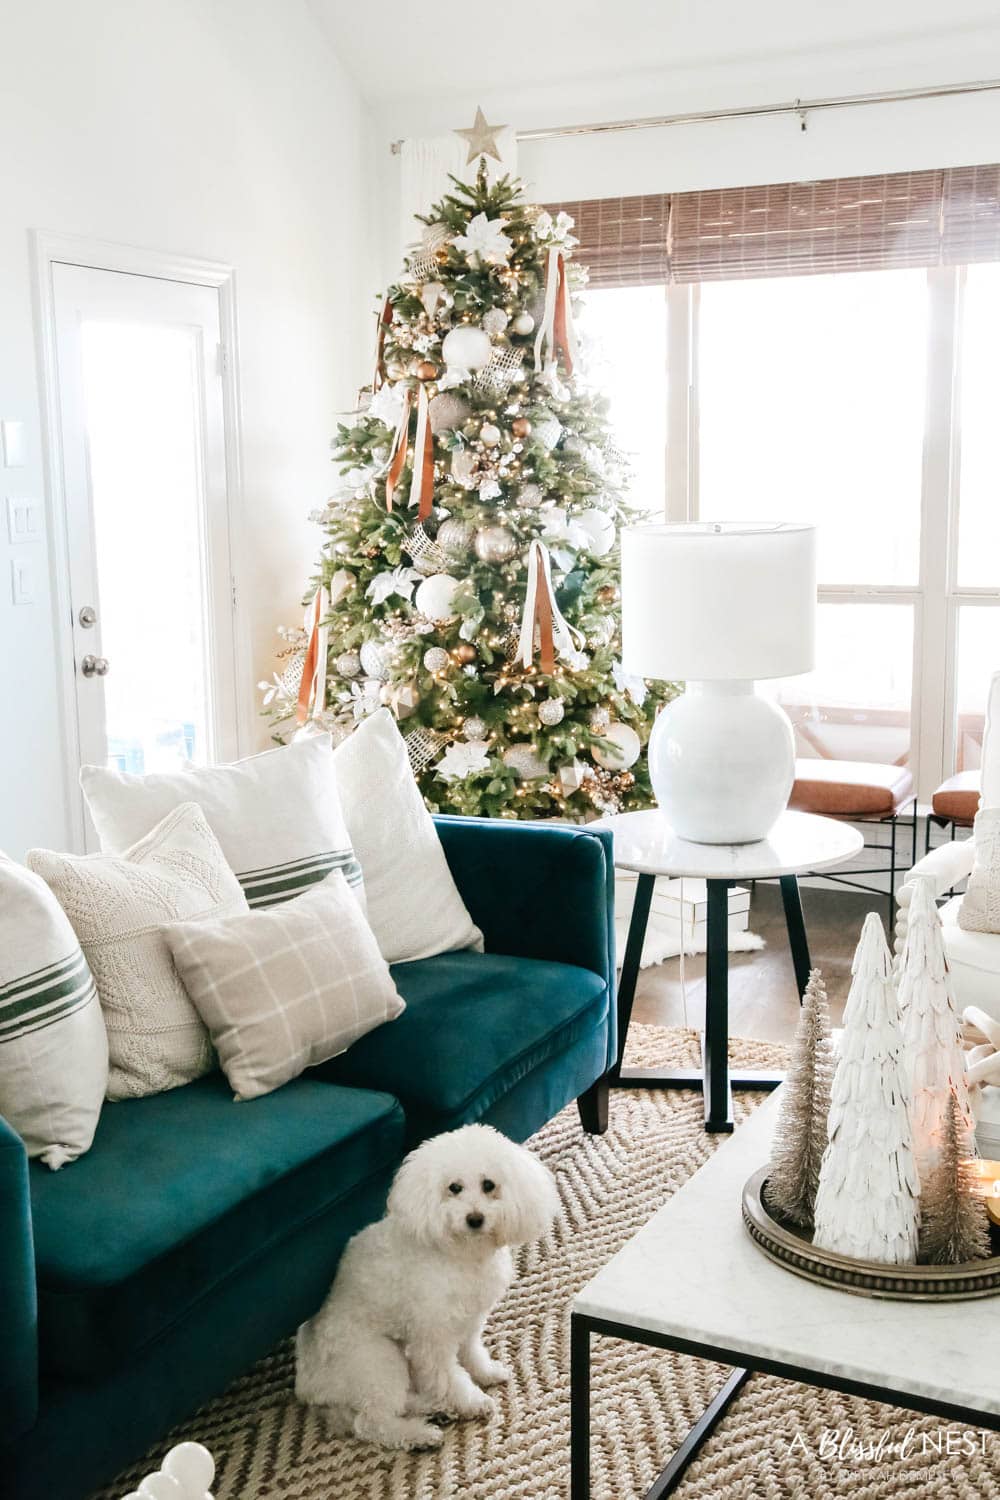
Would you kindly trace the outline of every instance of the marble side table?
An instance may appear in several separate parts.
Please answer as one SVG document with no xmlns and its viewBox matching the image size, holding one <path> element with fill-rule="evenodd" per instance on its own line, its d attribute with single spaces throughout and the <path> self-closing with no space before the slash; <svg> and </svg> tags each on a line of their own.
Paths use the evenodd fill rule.
<svg viewBox="0 0 1000 1500">
<path fill-rule="evenodd" d="M 812 1283 L 771 1262 L 755 1245 L 742 1224 L 741 1197 L 745 1181 L 768 1160 L 778 1098 L 768 1099 L 575 1296 L 571 1311 L 571 1500 L 590 1500 L 590 1346 L 595 1335 L 671 1350 L 733 1367 L 730 1376 L 679 1445 L 672 1459 L 646 1494 L 646 1500 L 659 1500 L 672 1493 L 700 1448 L 752 1372 L 757 1371 L 938 1416 L 943 1427 L 962 1423 L 1000 1432 L 1000 1295 L 958 1303 L 883 1301 Z M 788 1444 L 795 1434 L 778 1430 L 759 1438 L 763 1460 L 769 1441 Z M 900 1488 L 920 1487 L 920 1466 L 910 1474 L 900 1459 Z M 878 1426 L 858 1437 L 878 1440 Z M 615 1500 L 639 1500 L 622 1492 Z M 976 1469 L 965 1471 L 971 1487 Z"/>
<path fill-rule="evenodd" d="M 808 978 L 810 960 L 796 874 L 820 871 L 854 858 L 863 848 L 863 836 L 849 824 L 817 815 L 788 811 L 780 817 L 766 840 L 742 845 L 708 845 L 677 838 L 658 809 L 612 816 L 593 825 L 613 831 L 615 866 L 639 875 L 618 990 L 618 1056 L 602 1083 L 608 1087 L 704 1088 L 705 1129 L 716 1133 L 733 1130 L 731 1087 L 771 1089 L 781 1082 L 781 1072 L 743 1072 L 730 1077 L 728 1063 L 728 891 L 731 885 L 755 879 L 779 879 L 794 968 L 800 998 Z M 655 878 L 661 876 L 705 879 L 707 888 L 706 1019 L 702 1042 L 703 1069 L 626 1068 L 622 1066 Z"/>
</svg>

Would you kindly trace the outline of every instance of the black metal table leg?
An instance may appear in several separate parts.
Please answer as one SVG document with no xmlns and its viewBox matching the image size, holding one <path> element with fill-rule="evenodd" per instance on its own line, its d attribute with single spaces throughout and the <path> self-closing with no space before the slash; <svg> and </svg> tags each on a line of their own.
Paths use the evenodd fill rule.
<svg viewBox="0 0 1000 1500">
<path fill-rule="evenodd" d="M 665 1468 L 647 1491 L 644 1500 L 662 1500 L 676 1489 L 686 1471 L 716 1427 L 729 1406 L 749 1377 L 751 1372 L 744 1368 L 736 1368 L 716 1396 L 691 1428 Z"/>
<path fill-rule="evenodd" d="M 655 879 L 654 875 L 640 874 L 638 879 L 622 968 L 618 983 L 617 1002 L 617 1058 L 611 1082 L 615 1082 L 620 1075 L 640 967 Z"/>
<path fill-rule="evenodd" d="M 707 1131 L 715 1133 L 733 1131 L 734 1125 L 728 1070 L 728 894 L 730 882 L 723 880 L 707 880 L 707 908 L 706 1008 L 703 1046 L 705 1127 Z"/>
<path fill-rule="evenodd" d="M 795 874 L 779 877 L 785 917 L 797 985 L 801 1001 L 807 985 L 811 964 L 797 878 Z"/>
<path fill-rule="evenodd" d="M 571 1315 L 571 1441 L 570 1446 L 571 1468 L 571 1483 L 570 1500 L 590 1500 L 590 1326 L 586 1319 L 575 1313 Z"/>
</svg>

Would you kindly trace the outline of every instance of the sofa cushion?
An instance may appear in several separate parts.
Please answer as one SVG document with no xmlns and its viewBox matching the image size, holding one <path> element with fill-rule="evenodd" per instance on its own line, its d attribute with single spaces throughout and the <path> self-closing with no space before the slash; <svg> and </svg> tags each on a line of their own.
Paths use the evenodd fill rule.
<svg viewBox="0 0 1000 1500">
<path fill-rule="evenodd" d="M 795 779 L 788 805 L 791 809 L 829 816 L 890 818 L 913 800 L 913 781 L 911 772 L 904 766 L 862 762 L 797 759 L 795 765 Z"/>
<path fill-rule="evenodd" d="M 399 1158 L 404 1134 L 402 1111 L 392 1097 L 300 1079 L 250 1103 L 234 1104 L 226 1079 L 216 1073 L 171 1092 L 105 1105 L 91 1151 L 69 1172 L 53 1174 L 32 1166 L 32 1206 L 39 1291 L 40 1352 L 44 1369 L 82 1377 L 109 1369 L 169 1327 L 222 1282 Z"/>
<path fill-rule="evenodd" d="M 397 1096 L 406 1111 L 411 1139 L 480 1119 L 503 1094 L 535 1068 L 566 1051 L 579 1038 L 604 1022 L 609 998 L 604 980 L 592 971 L 573 965 L 465 950 L 393 966 L 390 970 L 407 1007 L 397 1021 L 360 1039 L 348 1052 L 313 1070 L 324 1078 L 365 1088 L 384 1088 Z"/>
</svg>

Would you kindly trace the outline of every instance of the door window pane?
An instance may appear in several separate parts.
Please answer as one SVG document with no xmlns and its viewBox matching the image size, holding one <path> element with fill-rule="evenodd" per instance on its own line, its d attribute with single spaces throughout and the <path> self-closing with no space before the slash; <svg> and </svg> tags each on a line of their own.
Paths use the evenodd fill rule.
<svg viewBox="0 0 1000 1500">
<path fill-rule="evenodd" d="M 176 767 L 185 758 L 204 763 L 210 756 L 210 687 L 203 565 L 204 528 L 196 334 L 181 328 L 93 320 L 82 324 L 82 357 L 100 611 L 101 649 L 111 666 L 104 680 L 109 766 L 136 772 Z"/>
<path fill-rule="evenodd" d="M 913 609 L 907 604 L 820 604 L 817 611 L 816 668 L 812 673 L 778 682 L 773 689 L 794 723 L 797 755 L 801 757 L 905 764 L 909 759 L 913 644 Z"/>
<path fill-rule="evenodd" d="M 1000 669 L 1000 607 L 970 605 L 960 607 L 958 613 L 956 695 L 955 754 L 954 770 L 958 771 L 978 768 L 981 763 L 981 753 L 987 696 L 991 676 Z"/>
<path fill-rule="evenodd" d="M 964 290 L 961 335 L 959 423 L 961 445 L 957 574 L 960 587 L 1000 588 L 1000 357 L 1000 265 L 969 266 Z"/>
<path fill-rule="evenodd" d="M 609 400 L 609 416 L 615 440 L 629 457 L 633 471 L 629 488 L 630 502 L 640 511 L 662 514 L 665 507 L 665 462 L 667 403 L 666 350 L 667 315 L 664 286 L 598 290 L 585 294 L 579 325 L 587 384 Z"/>
<path fill-rule="evenodd" d="M 701 519 L 810 521 L 817 524 L 820 584 L 912 585 L 918 578 L 927 327 L 927 280 L 923 270 L 905 270 L 711 283 L 701 286 L 698 343 L 699 423 L 699 512 Z"/>
</svg>

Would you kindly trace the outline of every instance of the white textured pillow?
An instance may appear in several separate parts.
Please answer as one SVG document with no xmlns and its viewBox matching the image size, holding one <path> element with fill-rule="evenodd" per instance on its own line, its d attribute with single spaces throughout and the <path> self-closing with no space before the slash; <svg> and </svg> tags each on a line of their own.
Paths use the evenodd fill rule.
<svg viewBox="0 0 1000 1500">
<path fill-rule="evenodd" d="M 360 866 L 352 850 L 334 780 L 329 776 L 330 735 L 325 733 L 224 766 L 187 768 L 176 772 L 138 776 L 94 766 L 82 767 L 79 778 L 104 852 L 121 852 L 148 833 L 166 814 L 185 801 L 199 803 L 252 907 L 265 907 L 291 898 L 341 868 L 363 906 L 364 896 Z"/>
<path fill-rule="evenodd" d="M 341 1053 L 363 1034 L 398 1016 L 404 1007 L 371 931 L 339 870 L 311 891 L 271 909 L 168 925 L 163 932 L 190 998 L 209 1029 L 223 1069 L 238 1101 L 269 1093 L 310 1067 Z"/>
<path fill-rule="evenodd" d="M 145 837 L 122 855 L 71 856 L 43 850 L 29 851 L 26 863 L 47 882 L 72 924 L 94 975 L 107 1029 L 110 1063 L 107 1093 L 110 1099 L 147 1096 L 191 1081 L 216 1066 L 210 1039 L 180 980 L 161 929 L 171 921 L 248 911 L 246 899 L 203 813 L 195 803 L 185 803 L 173 810 Z"/>
<path fill-rule="evenodd" d="M 21 1136 L 29 1156 L 39 1157 L 54 1170 L 90 1148 L 105 1094 L 108 1075 L 108 1042 L 93 977 L 70 922 L 43 880 L 0 853 L 0 1113 Z"/>
<path fill-rule="evenodd" d="M 403 739 L 389 710 L 381 709 L 361 722 L 351 736 L 334 750 L 333 763 L 349 835 L 363 870 L 369 922 L 385 959 L 390 963 L 429 957 L 445 951 L 468 948 L 483 950 L 483 936 L 469 915 L 451 875 L 438 835 L 415 781 Z"/>
<path fill-rule="evenodd" d="M 959 908 L 957 925 L 966 930 L 1000 934 L 1000 808 L 983 808 L 975 815 L 973 836 L 974 842 L 974 866 Z"/>
</svg>

